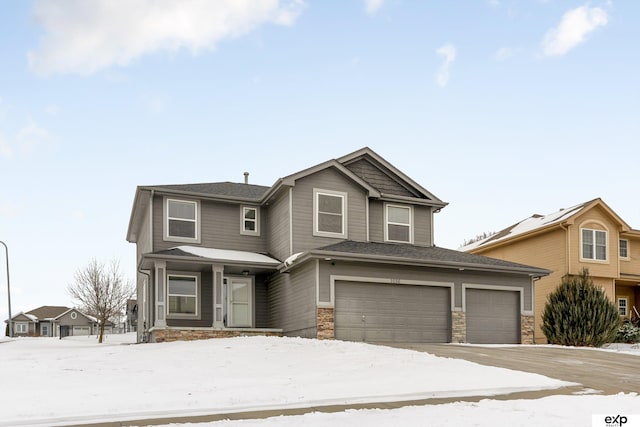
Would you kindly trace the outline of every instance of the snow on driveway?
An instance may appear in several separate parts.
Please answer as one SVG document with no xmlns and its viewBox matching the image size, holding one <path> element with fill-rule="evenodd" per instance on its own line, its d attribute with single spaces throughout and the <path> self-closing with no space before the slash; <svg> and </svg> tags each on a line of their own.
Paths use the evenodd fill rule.
<svg viewBox="0 0 640 427">
<path fill-rule="evenodd" d="M 57 421 L 113 420 L 176 415 L 235 412 L 244 410 L 301 407 L 320 405 L 478 395 L 492 395 L 528 390 L 553 389 L 571 384 L 539 375 L 480 365 L 461 360 L 438 357 L 424 353 L 368 344 L 295 338 L 251 337 L 139 345 L 116 345 L 117 335 L 107 336 L 107 344 L 98 345 L 93 338 L 70 339 L 22 338 L 0 343 L 0 376 L 3 386 L 0 392 L 0 426 L 34 424 L 47 419 L 50 425 Z"/>
</svg>

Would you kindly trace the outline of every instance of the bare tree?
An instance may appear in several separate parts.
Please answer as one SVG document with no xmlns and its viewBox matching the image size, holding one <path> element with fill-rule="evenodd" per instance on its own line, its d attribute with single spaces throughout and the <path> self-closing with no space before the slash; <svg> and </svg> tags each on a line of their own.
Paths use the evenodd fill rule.
<svg viewBox="0 0 640 427">
<path fill-rule="evenodd" d="M 133 297 L 135 290 L 129 281 L 126 281 L 120 271 L 119 262 L 114 259 L 107 267 L 93 258 L 87 266 L 76 271 L 74 278 L 74 283 L 68 286 L 68 291 L 71 297 L 76 300 L 87 313 L 97 318 L 99 325 L 99 343 L 103 342 L 105 323 L 119 316 L 125 309 L 127 300 Z"/>
</svg>

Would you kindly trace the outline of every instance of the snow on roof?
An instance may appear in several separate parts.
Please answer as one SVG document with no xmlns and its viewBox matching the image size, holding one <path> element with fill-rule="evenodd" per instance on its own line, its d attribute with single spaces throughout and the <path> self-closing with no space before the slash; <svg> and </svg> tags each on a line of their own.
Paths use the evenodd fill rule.
<svg viewBox="0 0 640 427">
<path fill-rule="evenodd" d="M 471 250 L 485 245 L 494 243 L 536 230 L 550 225 L 559 223 L 576 214 L 582 210 L 589 202 L 562 209 L 553 213 L 546 215 L 542 215 L 536 214 L 529 217 L 516 224 L 486 238 L 477 241 L 461 247 L 460 250 L 467 252 Z"/>
<path fill-rule="evenodd" d="M 257 253 L 241 251 L 199 247 L 187 246 L 179 246 L 174 248 L 193 255 L 205 258 L 219 260 L 240 262 L 279 265 L 280 261 L 265 255 Z"/>
</svg>

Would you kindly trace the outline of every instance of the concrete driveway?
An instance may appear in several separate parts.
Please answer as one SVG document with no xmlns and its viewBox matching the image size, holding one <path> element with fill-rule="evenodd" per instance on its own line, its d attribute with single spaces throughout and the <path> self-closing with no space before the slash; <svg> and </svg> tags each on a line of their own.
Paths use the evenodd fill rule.
<svg viewBox="0 0 640 427">
<path fill-rule="evenodd" d="M 621 392 L 640 392 L 640 356 L 589 349 L 582 349 L 542 346 L 500 347 L 486 347 L 473 345 L 443 344 L 403 344 L 395 347 L 424 351 L 438 356 L 458 358 L 482 364 L 535 373 L 558 379 L 582 384 L 587 393 L 593 388 L 594 393 L 613 394 Z M 573 387 L 569 389 L 559 389 L 556 394 L 580 392 Z"/>
</svg>

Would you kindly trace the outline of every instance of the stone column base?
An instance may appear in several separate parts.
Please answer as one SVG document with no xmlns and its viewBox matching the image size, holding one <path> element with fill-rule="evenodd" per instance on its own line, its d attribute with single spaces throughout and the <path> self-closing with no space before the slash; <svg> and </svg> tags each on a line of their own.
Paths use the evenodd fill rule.
<svg viewBox="0 0 640 427">
<path fill-rule="evenodd" d="M 334 308 L 330 307 L 317 307 L 317 339 L 335 339 L 335 333 L 334 312 Z"/>
<path fill-rule="evenodd" d="M 521 315 L 521 344 L 534 344 L 534 321 L 535 317 L 528 315 Z"/>
<path fill-rule="evenodd" d="M 461 311 L 452 311 L 452 343 L 466 343 L 466 313 Z"/>
</svg>

